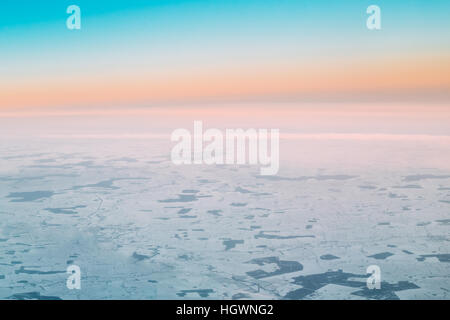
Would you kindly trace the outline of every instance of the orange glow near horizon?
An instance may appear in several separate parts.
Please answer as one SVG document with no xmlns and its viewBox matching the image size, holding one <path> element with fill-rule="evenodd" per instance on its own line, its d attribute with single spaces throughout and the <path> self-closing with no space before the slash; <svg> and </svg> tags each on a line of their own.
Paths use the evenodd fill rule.
<svg viewBox="0 0 450 320">
<path fill-rule="evenodd" d="M 37 111 L 45 107 L 57 108 L 79 106 L 128 105 L 151 102 L 184 101 L 230 98 L 260 97 L 300 95 L 315 95 L 321 97 L 336 93 L 343 94 L 351 100 L 352 95 L 363 93 L 392 92 L 409 92 L 435 90 L 450 92 L 450 60 L 446 56 L 434 59 L 426 58 L 421 61 L 405 59 L 373 62 L 359 61 L 349 64 L 301 65 L 294 66 L 287 64 L 261 68 L 252 67 L 229 70 L 221 69 L 198 72 L 182 70 L 165 74 L 138 73 L 104 74 L 89 78 L 81 75 L 77 77 L 59 77 L 51 76 L 12 81 L 0 80 L 0 111 L 11 113 L 22 109 Z"/>
</svg>

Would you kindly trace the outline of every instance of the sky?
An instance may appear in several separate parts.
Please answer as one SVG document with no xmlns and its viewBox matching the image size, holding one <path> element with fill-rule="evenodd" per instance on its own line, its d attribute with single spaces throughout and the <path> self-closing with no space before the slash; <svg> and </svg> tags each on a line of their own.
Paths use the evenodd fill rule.
<svg viewBox="0 0 450 320">
<path fill-rule="evenodd" d="M 401 0 L 393 1 L 370 0 L 323 1 L 277 0 L 233 0 L 89 1 L 85 0 L 49 1 L 2 0 L 0 4 L 0 112 L 9 115 L 23 111 L 36 113 L 62 109 L 73 111 L 89 108 L 120 108 L 124 110 L 156 104 L 243 101 L 411 101 L 437 102 L 447 104 L 450 100 L 450 1 Z M 82 30 L 66 29 L 66 8 L 73 3 L 81 8 Z M 381 8 L 382 30 L 366 29 L 366 8 L 374 3 Z"/>
</svg>

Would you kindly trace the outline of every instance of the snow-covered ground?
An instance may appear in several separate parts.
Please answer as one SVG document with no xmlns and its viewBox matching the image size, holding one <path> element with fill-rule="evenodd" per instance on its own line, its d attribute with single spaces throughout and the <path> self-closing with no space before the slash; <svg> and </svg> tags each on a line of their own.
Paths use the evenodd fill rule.
<svg viewBox="0 0 450 320">
<path fill-rule="evenodd" d="M 294 139 L 282 142 L 280 175 L 262 178 L 258 166 L 174 166 L 169 159 L 171 144 L 169 140 L 133 139 L 59 139 L 2 140 L 0 144 L 0 298 L 123 299 L 395 299 L 450 299 L 450 144 L 438 139 L 409 140 L 357 139 Z M 66 267 L 78 264 L 82 273 L 81 291 L 66 288 Z M 381 270 L 381 290 L 366 289 L 366 268 L 377 264 Z"/>
</svg>

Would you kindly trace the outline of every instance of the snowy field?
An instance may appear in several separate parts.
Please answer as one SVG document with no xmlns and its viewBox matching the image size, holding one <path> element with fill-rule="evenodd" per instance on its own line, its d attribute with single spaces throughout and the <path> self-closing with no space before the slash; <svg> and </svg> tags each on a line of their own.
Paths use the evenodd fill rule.
<svg viewBox="0 0 450 320">
<path fill-rule="evenodd" d="M 257 166 L 174 166 L 170 160 L 170 140 L 140 139 L 58 138 L 49 139 L 1 140 L 0 148 L 0 299 L 329 299 L 450 299 L 450 145 L 447 139 L 317 139 L 313 138 L 282 140 L 280 173 L 276 176 L 261 177 Z M 78 264 L 82 273 L 82 290 L 69 290 L 66 286 L 66 267 Z M 381 290 L 367 290 L 366 267 L 377 264 L 381 270 Z"/>
</svg>

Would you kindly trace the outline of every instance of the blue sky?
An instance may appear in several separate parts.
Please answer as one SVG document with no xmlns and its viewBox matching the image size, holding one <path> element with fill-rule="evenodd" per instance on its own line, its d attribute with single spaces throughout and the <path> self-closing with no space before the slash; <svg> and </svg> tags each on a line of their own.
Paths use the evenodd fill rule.
<svg viewBox="0 0 450 320">
<path fill-rule="evenodd" d="M 450 57 L 450 1 L 429 1 L 421 0 L 389 1 L 343 0 L 339 1 L 262 0 L 165 0 L 151 1 L 135 0 L 123 1 L 89 0 L 49 1 L 2 0 L 0 6 L 0 84 L 9 82 L 33 84 L 42 82 L 42 78 L 51 78 L 55 81 L 72 77 L 84 77 L 90 79 L 97 76 L 112 77 L 128 71 L 135 79 L 152 73 L 207 72 L 224 69 L 261 68 L 275 69 L 279 66 L 298 68 L 311 65 L 316 66 L 336 64 L 350 65 L 355 62 L 409 59 L 414 56 L 427 57 L 438 55 Z M 366 9 L 371 4 L 380 5 L 382 14 L 382 30 L 378 32 L 368 32 L 365 23 L 367 18 Z M 66 8 L 72 4 L 80 5 L 82 16 L 82 30 L 69 32 L 66 27 Z"/>
</svg>

